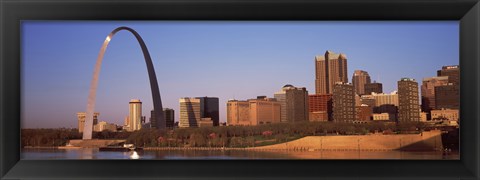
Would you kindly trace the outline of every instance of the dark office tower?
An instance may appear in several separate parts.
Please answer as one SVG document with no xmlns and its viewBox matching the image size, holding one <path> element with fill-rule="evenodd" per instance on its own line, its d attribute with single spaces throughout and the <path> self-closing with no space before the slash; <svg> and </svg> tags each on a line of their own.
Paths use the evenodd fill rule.
<svg viewBox="0 0 480 180">
<path fill-rule="evenodd" d="M 439 86 L 435 87 L 435 91 L 436 109 L 459 109 L 460 105 L 460 99 L 459 86 L 452 83 L 447 84 L 449 85 Z"/>
<path fill-rule="evenodd" d="M 157 122 L 155 121 L 156 117 L 155 119 L 155 114 L 154 110 L 151 110 L 151 113 L 149 121 L 150 123 L 150 127 L 153 128 L 157 128 Z"/>
<path fill-rule="evenodd" d="M 166 122 L 166 127 L 169 128 L 173 128 L 174 126 L 174 110 L 169 108 L 163 108 L 163 110 Z M 152 120 L 156 119 L 155 118 L 155 114 L 154 110 L 151 110 L 150 123 L 152 128 L 156 128 L 157 126 L 156 122 Z"/>
<path fill-rule="evenodd" d="M 174 126 L 174 110 L 169 108 L 163 108 L 166 124 L 166 127 L 169 128 L 173 128 Z"/>
<path fill-rule="evenodd" d="M 339 82 L 334 86 L 333 93 L 333 118 L 334 122 L 351 122 L 356 119 L 355 108 L 355 94 L 353 85 L 349 83 L 343 83 Z"/>
<path fill-rule="evenodd" d="M 375 83 L 365 84 L 365 94 L 367 95 L 371 95 L 372 92 L 377 93 L 383 93 L 383 88 L 382 83 L 381 83 L 373 82 Z"/>
<path fill-rule="evenodd" d="M 353 75 L 352 78 L 352 82 L 355 89 L 356 94 L 361 95 L 367 94 L 365 91 L 365 85 L 371 83 L 371 80 L 369 75 L 368 72 L 360 70 L 355 70 Z"/>
<path fill-rule="evenodd" d="M 437 76 L 448 76 L 448 79 L 449 83 L 453 83 L 455 85 L 459 85 L 460 81 L 460 69 L 458 65 L 454 65 L 450 66 L 443 66 L 442 69 L 437 71 Z"/>
<path fill-rule="evenodd" d="M 211 118 L 211 119 L 213 122 L 213 126 L 219 126 L 219 101 L 218 97 L 208 97 L 204 96 L 206 97 L 196 97 L 196 99 L 200 99 L 200 106 L 201 118 Z"/>
<path fill-rule="evenodd" d="M 348 83 L 347 70 L 347 59 L 345 54 L 336 54 L 331 51 L 326 51 L 324 56 L 315 56 L 316 78 L 315 82 L 316 90 L 316 94 L 332 94 L 334 85 L 338 82 Z"/>
<path fill-rule="evenodd" d="M 436 107 L 435 92 L 435 87 L 440 86 L 447 85 L 448 83 L 448 76 L 438 76 L 440 77 L 436 77 L 424 78 L 422 82 L 421 89 L 421 107 L 423 112 L 431 113 L 429 112 Z"/>
<path fill-rule="evenodd" d="M 399 102 L 398 117 L 398 121 L 400 122 L 419 121 L 420 119 L 420 110 L 419 103 L 418 88 L 418 84 L 414 79 L 406 78 L 402 78 L 398 83 L 398 96 Z"/>
<path fill-rule="evenodd" d="M 307 121 L 309 120 L 308 105 L 308 92 L 305 87 L 295 87 L 287 83 L 278 93 L 277 91 L 274 95 L 275 99 L 281 104 L 281 117 L 280 122 L 288 122 Z"/>
</svg>

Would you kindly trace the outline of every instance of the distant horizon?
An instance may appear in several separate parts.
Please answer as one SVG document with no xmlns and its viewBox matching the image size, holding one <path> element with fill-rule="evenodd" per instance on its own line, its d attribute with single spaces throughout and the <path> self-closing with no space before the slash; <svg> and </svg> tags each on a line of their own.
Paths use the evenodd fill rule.
<svg viewBox="0 0 480 180">
<path fill-rule="evenodd" d="M 144 40 L 151 54 L 157 77 L 164 108 L 175 109 L 175 122 L 179 119 L 179 98 L 184 97 L 219 97 L 220 122 L 226 122 L 226 102 L 230 99 L 245 100 L 263 96 L 271 97 L 287 83 L 297 87 L 306 87 L 310 94 L 315 94 L 315 56 L 324 54 L 327 50 L 346 54 L 348 66 L 348 80 L 351 84 L 354 70 L 363 70 L 368 72 L 372 80 L 383 84 L 383 93 L 389 93 L 397 90 L 397 81 L 404 77 L 413 78 L 421 85 L 422 79 L 435 76 L 442 66 L 459 65 L 459 21 L 407 21 L 383 22 L 373 21 L 347 22 L 318 21 L 298 22 L 261 22 L 245 21 L 239 22 L 217 21 L 22 21 L 21 27 L 22 57 L 22 71 L 21 122 L 22 128 L 77 128 L 76 112 L 84 112 L 95 62 L 102 43 L 112 30 L 120 26 L 128 26 L 136 30 Z M 99 120 L 122 125 L 124 117 L 128 115 L 128 102 L 132 99 L 142 100 L 143 114 L 149 123 L 150 112 L 153 108 L 150 87 L 144 60 L 138 44 L 130 33 L 119 32 L 112 40 L 106 52 L 100 74 L 96 108 L 95 112 L 100 112 Z"/>
</svg>

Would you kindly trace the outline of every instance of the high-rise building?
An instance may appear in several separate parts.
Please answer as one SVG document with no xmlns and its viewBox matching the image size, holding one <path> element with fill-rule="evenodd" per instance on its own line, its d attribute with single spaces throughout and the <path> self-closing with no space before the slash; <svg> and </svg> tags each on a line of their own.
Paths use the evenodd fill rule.
<svg viewBox="0 0 480 180">
<path fill-rule="evenodd" d="M 163 108 L 166 124 L 166 127 L 169 128 L 173 128 L 174 126 L 174 117 L 175 117 L 174 115 L 175 113 L 173 109 L 167 108 Z"/>
<path fill-rule="evenodd" d="M 281 103 L 281 122 L 289 122 L 308 121 L 308 92 L 305 87 L 299 88 L 295 87 L 289 84 L 287 84 L 278 92 L 273 95 L 277 100 L 277 101 Z"/>
<path fill-rule="evenodd" d="M 343 83 L 339 82 L 334 86 L 333 93 L 333 120 L 336 122 L 353 122 L 355 119 L 355 91 L 353 85 L 349 83 Z"/>
<path fill-rule="evenodd" d="M 208 97 L 204 96 L 206 97 L 196 97 L 196 99 L 200 99 L 200 104 L 201 118 L 211 118 L 211 119 L 213 122 L 213 126 L 219 126 L 219 101 L 218 97 Z"/>
<path fill-rule="evenodd" d="M 309 99 L 308 97 L 309 103 L 309 120 L 312 121 L 332 121 L 333 117 L 332 118 L 333 114 L 332 115 L 333 110 L 332 108 L 333 103 L 332 99 L 333 95 L 332 94 L 318 95 L 320 94 L 315 94 L 313 95 L 309 95 Z"/>
<path fill-rule="evenodd" d="M 249 102 L 247 101 L 229 100 L 227 103 L 227 125 L 252 125 L 249 115 L 250 115 L 250 111 Z"/>
<path fill-rule="evenodd" d="M 440 86 L 447 85 L 449 80 L 448 81 L 448 76 L 440 76 L 436 77 L 424 78 L 422 82 L 421 89 L 421 107 L 423 112 L 431 113 L 429 112 L 436 107 L 435 100 L 435 87 Z"/>
<path fill-rule="evenodd" d="M 383 93 L 383 88 L 382 83 L 372 82 L 374 83 L 365 84 L 365 94 L 368 95 L 369 95 L 374 92 L 375 93 Z"/>
<path fill-rule="evenodd" d="M 279 123 L 281 118 L 281 104 L 274 98 L 266 98 L 266 96 L 258 96 L 257 99 L 250 99 L 247 101 L 229 100 L 227 103 L 227 123 L 229 126 L 234 125 L 255 125 L 264 124 Z"/>
<path fill-rule="evenodd" d="M 371 80 L 369 75 L 368 72 L 361 70 L 355 70 L 352 77 L 352 83 L 355 89 L 356 94 L 361 95 L 362 95 L 366 94 L 365 89 L 365 85 L 371 83 Z"/>
<path fill-rule="evenodd" d="M 77 113 L 78 125 L 78 131 L 81 133 L 83 133 L 84 128 L 85 124 L 86 114 L 85 112 L 79 112 Z M 99 113 L 97 112 L 94 113 L 93 121 L 93 125 L 96 125 L 98 123 L 98 119 Z M 92 129 L 93 131 L 93 127 L 92 125 Z"/>
<path fill-rule="evenodd" d="M 315 84 L 316 90 L 316 94 L 332 94 L 334 86 L 338 82 L 348 83 L 348 79 L 347 74 L 348 74 L 347 67 L 347 58 L 345 54 L 337 54 L 327 50 L 324 56 L 316 56 L 315 59 L 316 75 Z"/>
<path fill-rule="evenodd" d="M 454 65 L 450 66 L 443 66 L 442 69 L 437 71 L 437 76 L 448 76 L 449 82 L 449 83 L 453 83 L 455 85 L 459 85 L 460 81 L 460 69 L 458 65 Z"/>
<path fill-rule="evenodd" d="M 165 116 L 166 126 L 168 128 L 173 128 L 174 126 L 174 110 L 169 108 L 163 108 L 164 116 Z M 151 110 L 150 123 L 152 128 L 157 128 L 157 125 L 155 119 L 155 114 L 154 110 Z"/>
<path fill-rule="evenodd" d="M 142 122 L 141 124 L 142 118 L 142 102 L 138 99 L 132 99 L 129 103 L 129 114 L 128 131 L 133 131 L 140 130 L 142 127 Z"/>
<path fill-rule="evenodd" d="M 180 101 L 180 113 L 179 126 L 180 128 L 189 127 L 198 127 L 198 121 L 200 121 L 201 116 L 200 99 L 194 98 L 190 98 L 186 97 L 184 98 L 180 98 L 179 103 Z"/>
<path fill-rule="evenodd" d="M 443 66 L 442 69 L 437 71 L 437 75 L 440 76 L 448 76 L 448 84 L 441 86 L 439 86 L 435 87 L 435 102 L 436 100 L 435 107 L 437 109 L 459 109 L 460 107 L 460 69 L 458 65 L 453 65 L 451 66 Z"/>
<path fill-rule="evenodd" d="M 398 86 L 398 96 L 399 102 L 398 117 L 398 122 L 420 121 L 420 110 L 419 103 L 418 88 L 418 84 L 414 79 L 406 78 L 402 78 L 401 80 L 397 82 Z"/>
<path fill-rule="evenodd" d="M 447 85 L 439 86 L 435 87 L 435 109 L 459 109 L 460 107 L 460 94 L 459 85 L 456 85 L 452 83 L 450 83 Z"/>
</svg>

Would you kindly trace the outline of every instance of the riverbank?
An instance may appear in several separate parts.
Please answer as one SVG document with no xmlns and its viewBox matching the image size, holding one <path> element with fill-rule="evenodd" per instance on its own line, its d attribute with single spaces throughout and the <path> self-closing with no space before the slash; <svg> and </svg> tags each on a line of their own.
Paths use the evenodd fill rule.
<svg viewBox="0 0 480 180">
<path fill-rule="evenodd" d="M 388 151 L 443 151 L 443 145 L 441 135 L 441 131 L 427 131 L 419 134 L 397 134 L 387 135 L 381 134 L 359 135 L 322 136 L 308 136 L 288 142 L 270 145 L 254 147 L 142 147 L 146 150 L 188 150 L 211 151 L 245 150 L 254 151 L 307 151 Z M 24 147 L 27 148 L 50 149 L 96 148 L 91 146 L 71 147 L 61 146 L 59 147 Z M 94 144 L 104 144 L 98 142 Z"/>
</svg>

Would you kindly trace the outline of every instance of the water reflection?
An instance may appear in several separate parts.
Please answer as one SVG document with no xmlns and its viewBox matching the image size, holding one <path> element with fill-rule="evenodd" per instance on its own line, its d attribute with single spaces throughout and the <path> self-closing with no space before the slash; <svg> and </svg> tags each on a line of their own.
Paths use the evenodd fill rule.
<svg viewBox="0 0 480 180">
<path fill-rule="evenodd" d="M 134 151 L 130 153 L 131 155 L 130 154 L 130 159 L 139 159 L 140 157 L 136 151 Z"/>
<path fill-rule="evenodd" d="M 308 151 L 256 151 L 228 150 L 224 151 L 216 150 L 211 151 L 205 150 L 173 150 L 149 151 L 149 150 L 125 152 L 108 152 L 98 151 L 98 149 L 84 149 L 22 149 L 21 159 L 156 159 L 161 160 L 165 159 L 170 160 L 176 160 L 193 159 L 197 160 L 210 159 L 455 159 L 459 159 L 458 153 L 453 152 L 448 155 L 444 155 L 440 152 L 416 152 L 394 151 Z"/>
</svg>

